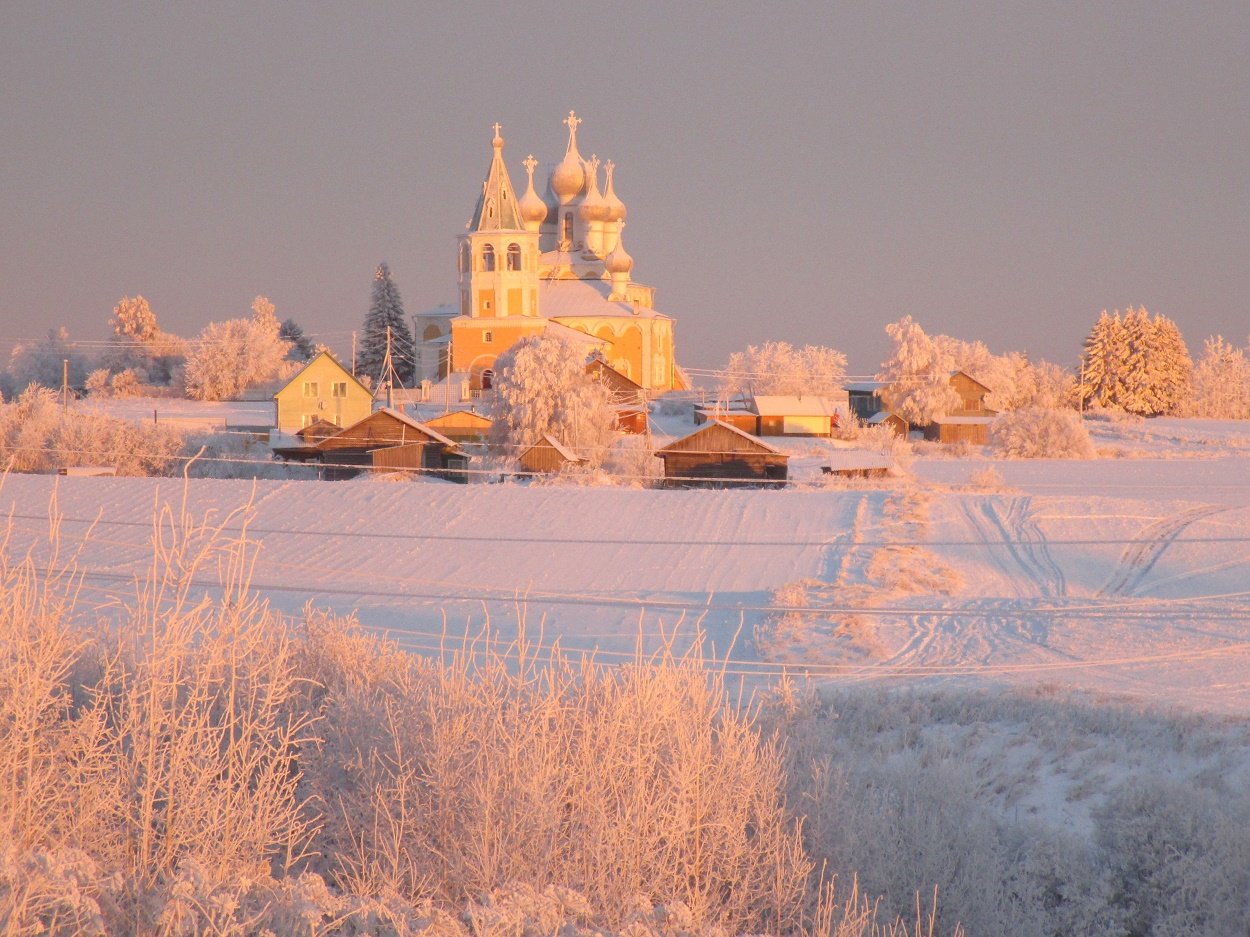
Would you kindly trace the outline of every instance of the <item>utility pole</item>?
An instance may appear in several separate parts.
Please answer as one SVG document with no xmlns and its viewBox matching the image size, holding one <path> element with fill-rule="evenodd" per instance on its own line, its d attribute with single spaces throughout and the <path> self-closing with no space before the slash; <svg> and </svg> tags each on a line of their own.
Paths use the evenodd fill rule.
<svg viewBox="0 0 1250 937">
<path fill-rule="evenodd" d="M 67 414 L 68 400 L 68 358 L 63 359 L 63 417 Z"/>
<path fill-rule="evenodd" d="M 392 395 L 393 379 L 394 371 L 391 356 L 391 345 L 392 339 L 391 332 L 391 328 L 388 324 L 386 334 L 386 347 L 381 378 L 386 384 L 386 391 L 387 409 L 392 408 L 393 400 Z"/>
<path fill-rule="evenodd" d="M 356 332 L 354 329 L 351 334 L 351 372 L 353 377 L 356 377 Z"/>
</svg>

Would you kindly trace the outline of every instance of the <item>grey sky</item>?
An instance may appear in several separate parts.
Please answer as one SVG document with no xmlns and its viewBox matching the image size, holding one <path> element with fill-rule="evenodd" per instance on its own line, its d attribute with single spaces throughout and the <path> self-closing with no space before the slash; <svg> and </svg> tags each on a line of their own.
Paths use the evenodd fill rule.
<svg viewBox="0 0 1250 937">
<path fill-rule="evenodd" d="M 581 115 L 580 149 L 617 162 L 617 190 L 630 211 L 625 237 L 639 280 L 657 287 L 657 307 L 677 318 L 678 361 L 701 367 L 721 365 L 730 351 L 769 338 L 834 345 L 849 353 L 853 373 L 874 371 L 885 349 L 884 324 L 910 312 L 927 329 L 1070 363 L 1099 309 L 1138 304 L 1176 319 L 1195 353 L 1212 332 L 1246 344 L 1250 317 L 1250 3 L 1169 3 L 675 4 L 236 4 L 8 3 L 0 4 L 0 340 L 66 324 L 75 338 L 102 338 L 118 297 L 144 293 L 166 329 L 191 336 L 210 320 L 246 315 L 257 292 L 340 349 L 364 317 L 374 265 L 387 259 L 410 313 L 455 298 L 454 237 L 469 216 L 490 158 L 491 123 L 500 120 L 515 184 L 527 152 L 546 162 L 562 156 L 569 108 Z"/>
</svg>

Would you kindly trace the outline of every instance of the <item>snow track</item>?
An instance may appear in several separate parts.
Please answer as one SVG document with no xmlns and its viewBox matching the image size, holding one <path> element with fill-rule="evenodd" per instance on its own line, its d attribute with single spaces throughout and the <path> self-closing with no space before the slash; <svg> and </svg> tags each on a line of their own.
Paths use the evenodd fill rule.
<svg viewBox="0 0 1250 937">
<path fill-rule="evenodd" d="M 1001 496 L 968 499 L 965 505 L 965 515 L 978 535 L 984 542 L 994 561 L 1008 577 L 1015 581 L 1031 583 L 1042 597 L 1057 598 L 1067 595 L 1066 577 L 1052 556 L 1046 537 L 1032 515 L 1032 497 L 1011 497 L 1003 506 Z"/>
<path fill-rule="evenodd" d="M 1202 506 L 1189 509 L 1150 524 L 1142 530 L 1138 538 L 1140 542 L 1130 543 L 1125 549 L 1114 572 L 1097 594 L 1100 597 L 1130 596 L 1140 593 L 1147 578 L 1160 559 L 1186 529 L 1195 522 L 1229 509 L 1213 506 Z"/>
</svg>

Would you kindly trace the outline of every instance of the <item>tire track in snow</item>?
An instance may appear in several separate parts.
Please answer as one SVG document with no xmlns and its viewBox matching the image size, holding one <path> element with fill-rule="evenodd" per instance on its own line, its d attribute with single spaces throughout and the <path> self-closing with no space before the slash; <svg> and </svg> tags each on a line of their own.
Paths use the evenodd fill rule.
<svg viewBox="0 0 1250 937">
<path fill-rule="evenodd" d="M 1008 499 L 1005 512 L 1000 509 L 997 498 L 980 499 L 979 504 L 965 503 L 965 515 L 990 552 L 994 562 L 1011 581 L 1018 584 L 1021 571 L 1027 580 L 1036 586 L 1040 596 L 1052 598 L 1064 597 L 1067 593 L 1066 578 L 1051 554 L 1046 537 L 1032 516 L 1030 496 Z"/>
<path fill-rule="evenodd" d="M 1133 595 L 1138 591 L 1161 557 L 1186 529 L 1197 521 L 1231 509 L 1226 507 L 1212 506 L 1201 506 L 1164 518 L 1145 527 L 1142 531 L 1137 542 L 1128 545 L 1119 559 L 1117 568 L 1097 593 L 1098 597 Z"/>
</svg>

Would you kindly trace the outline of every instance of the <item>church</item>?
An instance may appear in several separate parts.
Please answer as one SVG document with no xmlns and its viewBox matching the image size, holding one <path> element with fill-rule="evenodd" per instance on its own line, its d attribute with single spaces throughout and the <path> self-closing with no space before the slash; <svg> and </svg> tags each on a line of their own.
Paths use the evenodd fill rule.
<svg viewBox="0 0 1250 937">
<path fill-rule="evenodd" d="M 581 120 L 571 111 L 565 122 L 569 138 L 563 159 L 548 173 L 543 196 L 534 189 L 537 162 L 531 154 L 523 163 L 528 181 L 523 196 L 517 198 L 504 159 L 504 141 L 495 123 L 491 162 L 471 219 L 458 240 L 458 305 L 444 305 L 415 316 L 418 378 L 432 382 L 460 378 L 477 394 L 491 386 L 496 358 L 522 338 L 553 330 L 564 334 L 589 356 L 596 355 L 621 374 L 648 390 L 667 391 L 679 385 L 673 353 L 673 320 L 654 308 L 654 289 L 632 280 L 634 262 L 622 242 L 627 209 L 614 190 L 614 163 L 582 158 L 576 137 Z"/>
</svg>

